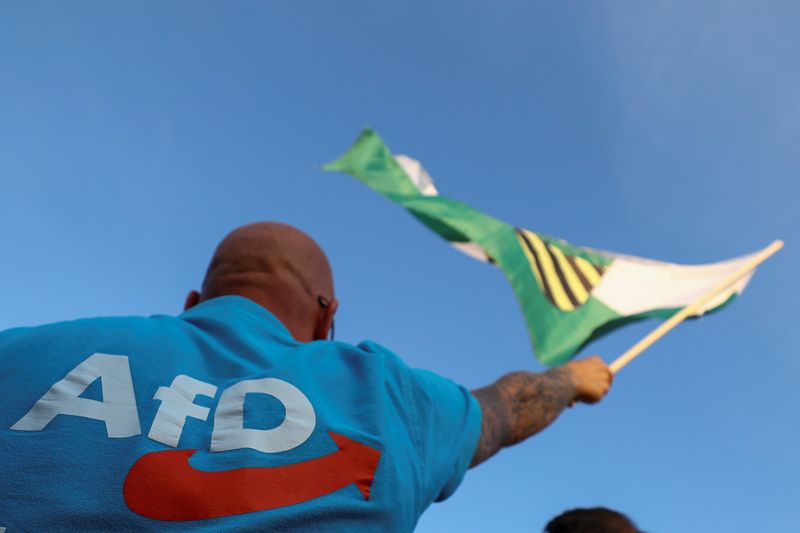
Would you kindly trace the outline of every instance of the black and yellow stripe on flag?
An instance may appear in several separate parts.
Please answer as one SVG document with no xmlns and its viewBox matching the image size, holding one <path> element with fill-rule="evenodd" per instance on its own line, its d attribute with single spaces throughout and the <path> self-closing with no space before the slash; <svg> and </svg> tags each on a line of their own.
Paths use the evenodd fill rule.
<svg viewBox="0 0 800 533">
<path fill-rule="evenodd" d="M 599 282 L 606 268 L 581 257 L 566 253 L 558 247 L 546 242 L 536 233 L 517 227 L 517 236 L 539 287 L 553 305 L 562 311 L 573 311 L 583 305 L 589 298 L 591 291 Z"/>
</svg>

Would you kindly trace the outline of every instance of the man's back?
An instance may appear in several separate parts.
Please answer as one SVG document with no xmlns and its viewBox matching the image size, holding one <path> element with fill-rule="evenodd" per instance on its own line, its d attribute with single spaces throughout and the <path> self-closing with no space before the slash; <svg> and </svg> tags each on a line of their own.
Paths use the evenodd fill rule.
<svg viewBox="0 0 800 533">
<path fill-rule="evenodd" d="M 185 530 L 220 530 L 411 531 L 422 511 L 434 500 L 453 493 L 472 459 L 481 424 L 477 402 L 466 390 L 433 374 L 408 369 L 394 354 L 368 342 L 357 347 L 326 341 L 298 343 L 280 322 L 260 305 L 236 295 L 207 300 L 178 317 L 89 319 L 0 333 L 4 406 L 0 415 L 0 443 L 4 498 L 0 498 L 0 526 L 12 531 L 102 531 L 126 529 Z"/>
</svg>

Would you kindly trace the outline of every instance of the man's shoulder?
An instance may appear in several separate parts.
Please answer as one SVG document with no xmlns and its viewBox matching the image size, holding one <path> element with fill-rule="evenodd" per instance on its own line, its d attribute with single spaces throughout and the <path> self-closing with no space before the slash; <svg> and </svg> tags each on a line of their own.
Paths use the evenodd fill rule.
<svg viewBox="0 0 800 533">
<path fill-rule="evenodd" d="M 87 317 L 48 323 L 35 326 L 27 326 L 11 328 L 0 332 L 0 349 L 7 344 L 17 342 L 29 342 L 37 340 L 52 342 L 58 338 L 77 337 L 91 337 L 95 338 L 105 336 L 116 337 L 123 336 L 133 338 L 152 335 L 156 333 L 163 334 L 170 330 L 174 330 L 181 327 L 181 321 L 178 317 L 166 315 L 140 316 L 133 315 L 126 316 L 109 316 Z"/>
<path fill-rule="evenodd" d="M 398 355 L 388 348 L 372 340 L 364 340 L 354 346 L 359 350 L 371 354 L 387 357 L 394 359 L 400 359 Z"/>
<path fill-rule="evenodd" d="M 409 367 L 402 357 L 389 348 L 379 343 L 372 340 L 364 340 L 350 347 L 361 356 L 371 360 L 378 360 L 383 368 L 388 372 L 400 376 L 413 376 L 415 370 Z"/>
<path fill-rule="evenodd" d="M 402 387 L 406 395 L 428 397 L 431 391 L 444 389 L 464 388 L 449 379 L 435 372 L 419 368 L 414 368 L 410 366 L 396 353 L 383 345 L 371 340 L 364 340 L 354 347 L 367 358 L 378 358 L 385 371 L 387 381 L 396 381 L 398 386 Z"/>
</svg>

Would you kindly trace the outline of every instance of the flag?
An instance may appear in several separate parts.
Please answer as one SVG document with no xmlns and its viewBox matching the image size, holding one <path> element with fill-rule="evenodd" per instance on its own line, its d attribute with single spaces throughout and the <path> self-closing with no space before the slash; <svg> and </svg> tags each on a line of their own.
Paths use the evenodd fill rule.
<svg viewBox="0 0 800 533">
<path fill-rule="evenodd" d="M 551 366 L 566 362 L 590 341 L 618 327 L 643 318 L 666 319 L 710 290 L 745 264 L 754 254 L 716 263 L 700 265 L 684 265 L 658 261 L 576 246 L 565 241 L 514 226 L 476 210 L 463 203 L 440 195 L 431 177 L 418 161 L 402 155 L 394 156 L 374 130 L 364 130 L 351 148 L 340 158 L 324 166 L 325 170 L 349 173 L 377 192 L 406 208 L 421 222 L 460 251 L 476 259 L 495 265 L 501 269 L 512 286 L 521 307 L 535 354 L 544 365 Z M 752 272 L 698 310 L 696 316 L 721 308 L 742 292 L 752 276 Z"/>
</svg>

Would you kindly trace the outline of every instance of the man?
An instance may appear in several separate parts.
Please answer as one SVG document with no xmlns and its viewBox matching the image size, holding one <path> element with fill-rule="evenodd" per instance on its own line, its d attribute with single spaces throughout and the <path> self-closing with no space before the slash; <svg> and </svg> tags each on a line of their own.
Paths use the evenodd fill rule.
<svg viewBox="0 0 800 533">
<path fill-rule="evenodd" d="M 369 341 L 355 346 L 328 340 L 337 306 L 329 263 L 316 243 L 297 229 L 279 223 L 257 223 L 235 230 L 222 241 L 211 260 L 201 291 L 190 292 L 180 317 L 157 316 L 90 319 L 3 332 L 0 337 L 4 407 L 0 416 L 1 475 L 0 526 L 12 531 L 202 530 L 207 531 L 411 531 L 427 506 L 454 493 L 467 468 L 546 427 L 573 401 L 596 402 L 610 387 L 611 373 L 597 357 L 538 374 L 518 371 L 472 393 L 430 372 L 409 369 L 389 350 Z"/>
<path fill-rule="evenodd" d="M 578 508 L 567 511 L 552 519 L 545 527 L 544 533 L 642 533 L 634 523 L 625 515 L 616 511 L 602 507 Z"/>
</svg>

